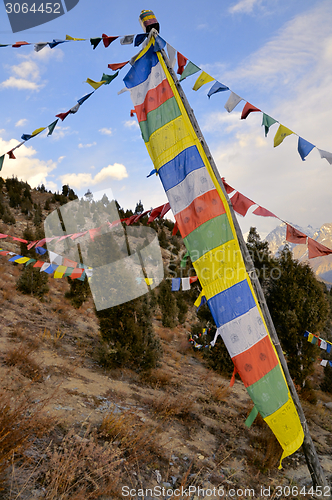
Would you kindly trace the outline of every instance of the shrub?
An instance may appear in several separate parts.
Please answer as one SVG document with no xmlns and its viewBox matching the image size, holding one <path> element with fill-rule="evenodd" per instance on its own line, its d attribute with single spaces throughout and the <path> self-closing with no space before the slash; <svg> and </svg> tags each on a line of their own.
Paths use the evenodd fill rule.
<svg viewBox="0 0 332 500">
<path fill-rule="evenodd" d="M 17 285 L 17 290 L 25 294 L 30 294 L 37 297 L 42 300 L 45 294 L 49 291 L 48 282 L 48 276 L 45 272 L 40 272 L 40 268 L 34 268 L 30 265 L 23 268 L 21 275 L 18 280 Z"/>
</svg>

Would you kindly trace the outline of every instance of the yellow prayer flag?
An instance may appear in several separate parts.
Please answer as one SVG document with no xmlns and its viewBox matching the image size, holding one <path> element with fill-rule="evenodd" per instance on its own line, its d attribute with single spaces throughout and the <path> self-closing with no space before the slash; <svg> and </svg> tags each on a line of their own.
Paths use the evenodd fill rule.
<svg viewBox="0 0 332 500">
<path fill-rule="evenodd" d="M 313 334 L 311 333 L 309 333 L 308 338 L 308 342 L 312 342 L 313 336 Z"/>
<path fill-rule="evenodd" d="M 67 268 L 67 266 L 60 266 L 62 265 L 58 266 L 56 270 L 55 269 L 54 278 L 62 278 L 63 274 L 66 272 Z"/>
<path fill-rule="evenodd" d="M 78 38 L 74 38 L 68 35 L 66 35 L 66 40 L 77 41 L 84 41 L 87 39 Z"/>
<path fill-rule="evenodd" d="M 100 81 L 101 82 L 96 82 L 89 78 L 87 78 L 86 83 L 90 84 L 95 90 L 99 88 L 102 85 L 106 83 L 104 80 Z"/>
<path fill-rule="evenodd" d="M 280 124 L 274 138 L 274 147 L 276 147 L 282 143 L 285 137 L 292 134 L 294 133 L 291 130 L 284 126 Z"/>
<path fill-rule="evenodd" d="M 153 278 L 145 278 L 145 281 L 148 286 L 152 285 L 153 283 Z"/>
<path fill-rule="evenodd" d="M 43 129 L 44 131 L 46 127 L 43 127 L 39 128 L 33 131 L 31 135 L 32 137 L 37 135 L 43 131 Z"/>
<path fill-rule="evenodd" d="M 23 264 L 29 260 L 31 259 L 28 257 L 21 257 L 21 258 L 16 260 L 15 263 L 18 263 Z"/>
<path fill-rule="evenodd" d="M 200 87 L 207 83 L 214 81 L 215 79 L 205 72 L 203 70 L 202 72 L 198 78 L 197 79 L 193 87 L 193 90 L 197 91 Z"/>
<path fill-rule="evenodd" d="M 201 303 L 203 297 L 205 297 L 205 294 L 203 290 L 202 290 L 199 295 L 194 304 L 194 305 L 197 309 Z"/>
</svg>

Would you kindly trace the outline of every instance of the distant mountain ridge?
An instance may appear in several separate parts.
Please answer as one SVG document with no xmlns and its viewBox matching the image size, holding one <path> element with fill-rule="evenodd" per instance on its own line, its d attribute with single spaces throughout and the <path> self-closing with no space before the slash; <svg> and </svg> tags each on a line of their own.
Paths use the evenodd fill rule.
<svg viewBox="0 0 332 500">
<path fill-rule="evenodd" d="M 271 253 L 275 256 L 285 245 L 287 243 L 292 250 L 294 257 L 300 261 L 308 262 L 317 276 L 322 280 L 332 285 L 332 255 L 322 257 L 318 257 L 314 259 L 308 259 L 308 253 L 306 245 L 297 245 L 286 242 L 286 223 L 282 223 L 267 235 L 264 241 L 268 242 Z M 332 249 L 332 223 L 325 223 L 319 228 L 313 228 L 312 226 L 302 227 L 292 224 L 292 226 L 315 240 Z"/>
</svg>

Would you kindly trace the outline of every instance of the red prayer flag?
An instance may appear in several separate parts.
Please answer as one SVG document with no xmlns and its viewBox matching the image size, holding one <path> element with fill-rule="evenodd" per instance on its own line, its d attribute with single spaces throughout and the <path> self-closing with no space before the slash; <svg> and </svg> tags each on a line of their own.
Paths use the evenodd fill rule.
<svg viewBox="0 0 332 500">
<path fill-rule="evenodd" d="M 8 154 L 10 159 L 16 159 L 16 158 L 12 150 L 6 153 Z"/>
<path fill-rule="evenodd" d="M 63 121 L 70 113 L 70 110 L 64 113 L 60 113 L 56 115 L 55 116 L 59 118 Z"/>
<path fill-rule="evenodd" d="M 234 187 L 233 189 L 225 180 L 225 178 L 222 178 L 223 184 L 225 188 L 227 194 L 229 194 L 234 191 Z"/>
<path fill-rule="evenodd" d="M 84 271 L 84 269 L 82 268 L 75 268 L 71 274 L 70 276 L 73 280 L 74 279 L 81 277 Z"/>
<path fill-rule="evenodd" d="M 133 109 L 131 109 L 130 114 L 131 117 L 134 117 L 134 114 L 136 114 L 136 111 Z"/>
<path fill-rule="evenodd" d="M 36 241 L 32 242 L 30 242 L 27 247 L 28 251 L 29 250 L 38 242 Z"/>
<path fill-rule="evenodd" d="M 258 216 L 269 217 L 273 217 L 278 218 L 277 216 L 268 210 L 260 206 L 258 206 L 252 213 Z"/>
<path fill-rule="evenodd" d="M 240 214 L 240 215 L 245 216 L 250 206 L 255 205 L 255 202 L 254 202 L 237 191 L 235 194 L 230 200 L 232 203 L 234 211 L 235 211 Z"/>
<path fill-rule="evenodd" d="M 38 261 L 32 266 L 36 268 L 41 268 L 45 262 L 41 261 Z"/>
<path fill-rule="evenodd" d="M 178 65 L 177 74 L 182 75 L 183 72 L 186 64 L 188 60 L 188 59 L 184 57 L 181 53 L 177 52 L 177 57 Z"/>
<path fill-rule="evenodd" d="M 27 244 L 28 242 L 27 240 L 11 236 L 13 237 L 11 238 L 15 241 L 16 241 L 20 242 L 25 243 Z"/>
<path fill-rule="evenodd" d="M 332 250 L 318 242 L 309 237 L 308 238 L 308 257 L 309 259 L 327 255 L 332 254 Z"/>
<path fill-rule="evenodd" d="M 136 215 L 135 220 L 134 218 L 133 223 L 137 222 L 139 219 L 146 215 L 149 211 L 150 210 L 146 211 L 140 214 Z"/>
<path fill-rule="evenodd" d="M 164 205 L 162 205 L 153 209 L 152 210 L 149 217 L 148 222 L 149 223 L 154 221 L 161 213 L 163 209 Z"/>
<path fill-rule="evenodd" d="M 63 261 L 63 266 L 75 268 L 77 267 L 77 262 L 71 260 L 66 258 L 64 258 Z"/>
<path fill-rule="evenodd" d="M 107 48 L 114 40 L 118 38 L 118 36 L 107 36 L 106 34 L 102 34 L 102 37 L 105 48 Z"/>
<path fill-rule="evenodd" d="M 31 44 L 25 41 L 19 41 L 12 45 L 12 47 L 20 48 L 18 47 L 21 47 L 23 45 L 27 45 Z"/>
<path fill-rule="evenodd" d="M 0 239 L 3 238 L 5 238 L 9 236 L 5 234 L 4 234 L 0 234 Z"/>
<path fill-rule="evenodd" d="M 71 236 L 71 240 L 75 240 L 75 239 L 84 235 L 89 231 L 84 231 L 86 232 L 76 233 L 72 235 Z M 71 267 L 70 265 L 69 267 Z"/>
<path fill-rule="evenodd" d="M 132 225 L 130 224 L 134 223 L 135 220 L 137 216 L 137 214 L 133 214 L 133 215 L 126 219 L 126 221 L 125 221 L 127 226 Z"/>
<path fill-rule="evenodd" d="M 100 235 L 101 233 L 101 227 L 98 228 L 90 229 L 89 232 L 90 238 L 91 238 L 93 242 L 95 237 Z"/>
<path fill-rule="evenodd" d="M 115 71 L 122 68 L 127 64 L 129 63 L 129 59 L 128 61 L 120 63 L 108 64 L 108 68 L 109 68 L 114 71 Z"/>
<path fill-rule="evenodd" d="M 177 222 L 175 222 L 174 227 L 172 233 L 173 237 L 174 236 L 177 234 L 178 230 L 178 226 Z"/>
<path fill-rule="evenodd" d="M 287 223 L 286 237 L 286 241 L 297 244 L 304 244 L 306 243 L 307 235 L 306 235 L 288 224 Z"/>
<path fill-rule="evenodd" d="M 165 214 L 169 211 L 171 207 L 170 208 L 170 204 L 168 201 L 163 207 L 163 208 L 160 214 L 160 218 L 163 218 Z"/>
<path fill-rule="evenodd" d="M 197 282 L 198 276 L 193 276 L 195 277 L 190 277 L 189 281 L 190 283 L 191 284 L 195 282 L 196 280 Z"/>
<path fill-rule="evenodd" d="M 242 119 L 246 119 L 248 115 L 252 112 L 261 112 L 261 110 L 254 106 L 248 102 L 247 102 L 244 107 L 242 111 L 241 118 Z"/>
</svg>

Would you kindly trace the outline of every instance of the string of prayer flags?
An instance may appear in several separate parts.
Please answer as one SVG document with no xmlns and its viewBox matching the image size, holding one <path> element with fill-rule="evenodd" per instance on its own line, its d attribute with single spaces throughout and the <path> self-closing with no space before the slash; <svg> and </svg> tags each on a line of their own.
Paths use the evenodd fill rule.
<svg viewBox="0 0 332 500">
<path fill-rule="evenodd" d="M 207 83 L 214 81 L 215 79 L 204 71 L 202 71 L 202 73 L 200 75 L 197 79 L 193 87 L 193 90 L 197 91 L 198 90 L 204 85 Z"/>
<path fill-rule="evenodd" d="M 261 110 L 254 106 L 248 102 L 247 102 L 244 107 L 242 111 L 241 118 L 242 119 L 246 119 L 248 115 L 252 112 L 261 112 Z"/>
<path fill-rule="evenodd" d="M 189 61 L 187 65 L 181 75 L 179 80 L 180 82 L 185 79 L 185 78 L 194 74 L 201 70 L 201 69 L 190 61 Z"/>
<path fill-rule="evenodd" d="M 281 124 L 280 124 L 274 138 L 274 147 L 276 147 L 282 143 L 285 138 L 293 133 L 290 129 Z"/>
<path fill-rule="evenodd" d="M 264 113 L 263 112 L 262 124 L 265 128 L 265 137 L 267 137 L 269 130 L 269 129 L 274 123 L 278 123 L 277 121 L 268 115 Z"/>
<path fill-rule="evenodd" d="M 304 337 L 308 339 L 308 343 L 309 342 L 313 344 L 317 344 L 322 350 L 326 350 L 327 353 L 330 353 L 332 348 L 332 343 L 326 340 L 322 339 L 318 336 L 311 333 L 305 330 Z"/>
<path fill-rule="evenodd" d="M 210 98 L 213 94 L 229 90 L 229 87 L 225 86 L 226 85 L 219 83 L 221 82 L 216 81 L 210 89 L 207 95 Z"/>
<path fill-rule="evenodd" d="M 183 291 L 187 291 L 190 290 L 190 285 L 196 281 L 197 281 L 198 277 L 194 275 L 194 277 L 174 278 L 172 278 L 172 282 L 171 291 L 179 291 L 181 287 Z"/>
<path fill-rule="evenodd" d="M 233 111 L 238 104 L 244 99 L 242 98 L 233 92 L 232 91 L 225 105 L 224 106 L 225 108 L 229 113 Z"/>
<path fill-rule="evenodd" d="M 19 48 L 24 45 L 29 45 L 31 44 L 25 41 L 19 41 L 12 45 L 13 48 Z"/>
</svg>

